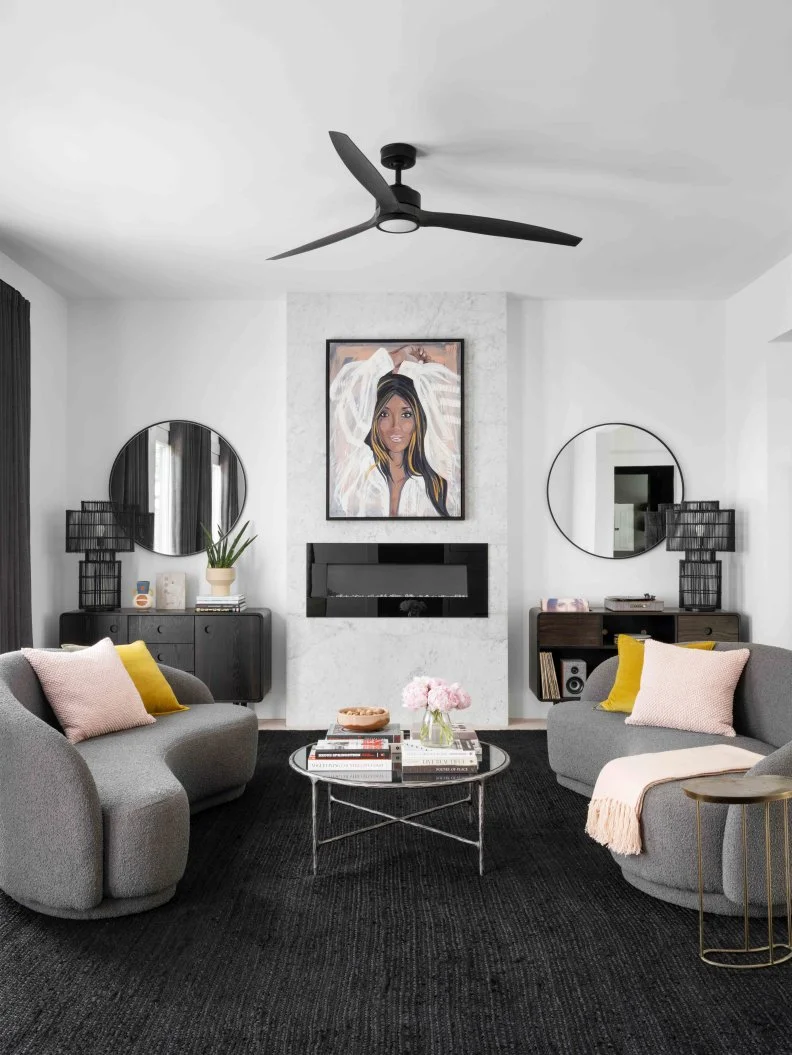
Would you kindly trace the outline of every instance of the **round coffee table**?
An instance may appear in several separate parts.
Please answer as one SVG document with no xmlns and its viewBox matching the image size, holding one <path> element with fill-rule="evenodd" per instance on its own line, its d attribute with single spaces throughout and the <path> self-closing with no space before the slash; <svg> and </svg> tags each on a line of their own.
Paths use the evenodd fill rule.
<svg viewBox="0 0 792 1055">
<path fill-rule="evenodd" d="M 790 871 L 788 803 L 792 795 L 792 779 L 770 775 L 735 775 L 731 776 L 699 778 L 685 782 L 681 790 L 696 803 L 699 897 L 699 954 L 701 959 L 712 966 L 737 969 L 749 969 L 776 965 L 792 958 L 792 906 L 790 898 Z M 743 910 L 743 945 L 738 948 L 705 948 L 704 937 L 703 880 L 701 821 L 700 813 L 701 803 L 716 803 L 742 806 Z M 766 889 L 768 904 L 767 945 L 751 946 L 749 928 L 748 861 L 746 805 L 764 805 L 765 869 Z M 785 878 L 787 939 L 785 943 L 774 941 L 774 910 L 770 808 L 773 802 L 782 803 Z M 712 959 L 712 954 L 748 957 L 767 952 L 766 957 L 756 962 L 731 963 Z M 786 950 L 785 956 L 777 956 L 778 949 Z"/>
<path fill-rule="evenodd" d="M 484 785 L 487 780 L 505 771 L 510 764 L 509 755 L 502 749 L 482 741 L 482 757 L 475 772 L 455 778 L 417 780 L 411 777 L 403 780 L 400 763 L 394 762 L 393 772 L 378 780 L 374 774 L 363 773 L 360 778 L 345 778 L 330 772 L 308 772 L 307 759 L 313 744 L 301 747 L 290 756 L 289 764 L 292 769 L 310 779 L 312 787 L 312 846 L 313 874 L 317 873 L 318 847 L 356 836 L 397 823 L 420 829 L 470 845 L 478 849 L 480 875 L 484 875 Z M 449 802 L 405 814 L 397 815 L 352 802 L 335 796 L 332 788 L 337 787 L 360 787 L 394 793 L 407 793 L 412 790 L 466 786 L 467 795 Z M 318 830 L 318 784 L 326 784 L 328 788 L 328 822 L 332 822 L 332 807 L 334 803 L 386 819 L 349 832 L 319 839 Z M 474 791 L 477 787 L 478 840 L 469 839 L 420 822 L 416 818 L 443 811 L 459 805 L 467 805 L 471 823 L 475 806 Z"/>
</svg>

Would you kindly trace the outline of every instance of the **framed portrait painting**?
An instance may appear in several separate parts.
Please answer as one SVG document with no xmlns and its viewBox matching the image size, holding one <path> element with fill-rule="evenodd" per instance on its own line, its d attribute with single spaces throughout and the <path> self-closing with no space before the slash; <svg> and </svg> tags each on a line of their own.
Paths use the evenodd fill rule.
<svg viewBox="0 0 792 1055">
<path fill-rule="evenodd" d="M 463 373 L 464 342 L 460 339 L 350 340 L 327 341 L 327 519 L 464 519 L 464 396 Z"/>
</svg>

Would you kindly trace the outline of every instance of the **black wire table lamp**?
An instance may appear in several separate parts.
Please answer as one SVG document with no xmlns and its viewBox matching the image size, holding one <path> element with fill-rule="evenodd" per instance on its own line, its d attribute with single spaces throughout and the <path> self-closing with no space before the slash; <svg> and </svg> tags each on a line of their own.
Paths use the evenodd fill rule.
<svg viewBox="0 0 792 1055">
<path fill-rule="evenodd" d="M 94 611 L 114 610 L 121 607 L 121 562 L 116 559 L 116 551 L 129 552 L 134 550 L 133 532 L 133 510 L 112 501 L 88 500 L 81 503 L 81 510 L 66 510 L 66 552 L 84 552 L 85 558 L 79 562 L 79 608 Z"/>
<path fill-rule="evenodd" d="M 680 562 L 679 589 L 679 608 L 694 611 L 713 611 L 721 608 L 722 562 L 714 557 L 716 552 L 733 552 L 735 548 L 735 509 L 720 509 L 718 501 L 690 501 L 664 506 L 666 525 L 666 548 L 670 551 L 685 551 L 685 557 Z"/>
</svg>

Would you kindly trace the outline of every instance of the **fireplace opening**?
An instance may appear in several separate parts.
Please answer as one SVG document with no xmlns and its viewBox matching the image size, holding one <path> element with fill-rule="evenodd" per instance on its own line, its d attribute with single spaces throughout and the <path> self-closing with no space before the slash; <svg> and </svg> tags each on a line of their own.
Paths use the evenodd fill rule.
<svg viewBox="0 0 792 1055">
<path fill-rule="evenodd" d="M 486 617 L 488 613 L 488 548 L 486 544 L 385 544 L 363 543 L 336 544 L 310 543 L 307 547 L 307 580 L 306 615 L 314 617 L 378 617 L 401 618 L 428 617 Z"/>
</svg>

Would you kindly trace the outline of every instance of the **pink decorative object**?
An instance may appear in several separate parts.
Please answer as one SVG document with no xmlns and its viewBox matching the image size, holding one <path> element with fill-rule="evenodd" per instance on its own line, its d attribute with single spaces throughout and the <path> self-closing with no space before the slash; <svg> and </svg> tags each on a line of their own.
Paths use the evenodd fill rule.
<svg viewBox="0 0 792 1055">
<path fill-rule="evenodd" d="M 403 705 L 409 709 L 420 710 L 427 708 L 433 711 L 440 711 L 447 712 L 457 709 L 466 709 L 472 704 L 469 694 L 456 682 L 449 685 L 444 679 L 422 676 L 413 679 L 403 690 L 402 695 Z"/>
<path fill-rule="evenodd" d="M 719 652 L 681 648 L 649 639 L 644 646 L 644 662 L 639 690 L 632 713 L 625 720 L 625 724 L 662 727 L 734 737 L 735 733 L 732 723 L 734 690 L 751 652 L 747 648 Z"/>
<path fill-rule="evenodd" d="M 140 695 L 110 639 L 106 637 L 95 645 L 77 652 L 58 652 L 26 648 L 22 650 L 39 680 L 45 695 L 70 742 L 77 743 L 103 734 L 155 723 L 155 719 L 148 714 Z"/>
</svg>

